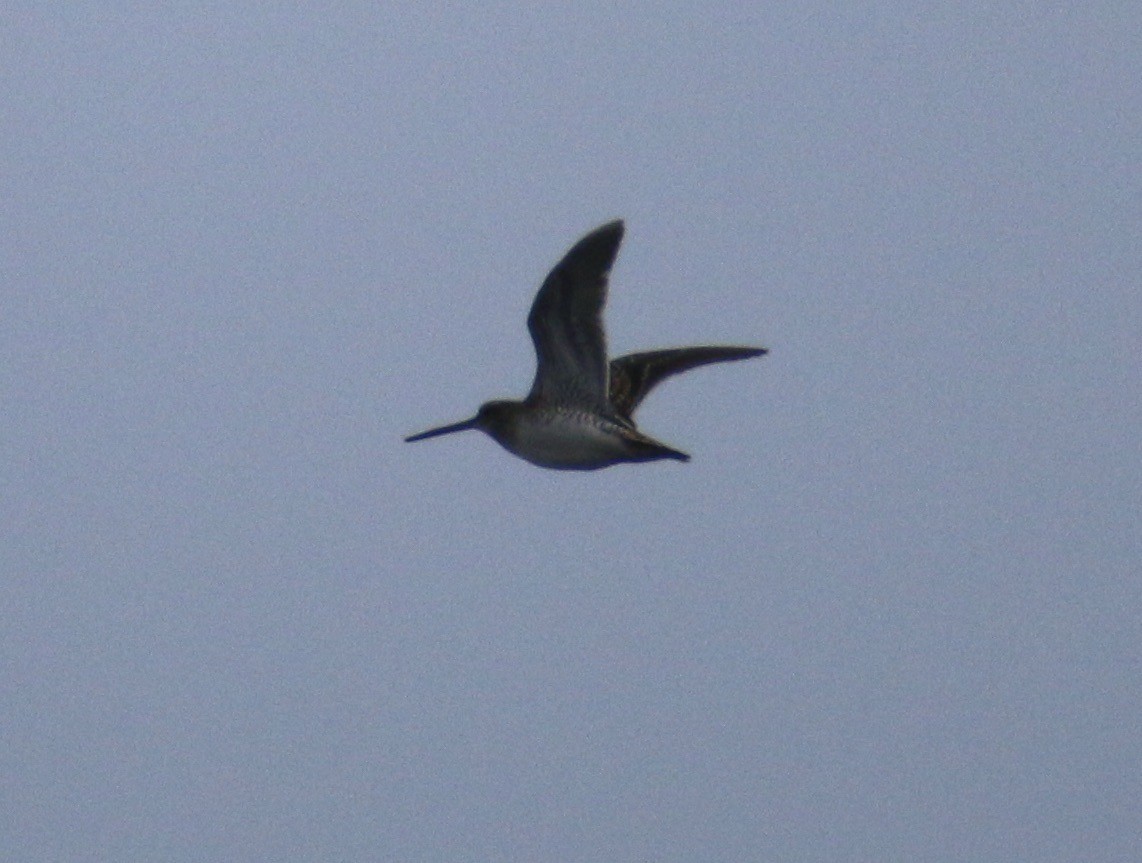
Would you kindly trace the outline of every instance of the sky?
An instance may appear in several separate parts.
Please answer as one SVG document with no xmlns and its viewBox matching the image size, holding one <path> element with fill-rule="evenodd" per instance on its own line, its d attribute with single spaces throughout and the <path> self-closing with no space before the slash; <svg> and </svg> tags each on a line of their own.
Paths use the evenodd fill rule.
<svg viewBox="0 0 1142 863">
<path fill-rule="evenodd" d="M 1142 858 L 1142 385 L 1142 7 L 1129 3 L 578 3 L 543 4 L 10 3 L 0 15 L 0 397 L 0 859 L 28 861 L 1135 861 Z M 694 458 L 573 473 L 536 469 L 475 432 L 407 445 L 402 436 L 470 416 L 483 400 L 525 395 L 535 366 L 524 318 L 543 276 L 581 234 L 617 216 L 627 220 L 605 320 L 614 353 L 691 344 L 763 344 L 765 358 L 696 370 L 660 386 L 639 412 L 640 428 Z"/>
</svg>

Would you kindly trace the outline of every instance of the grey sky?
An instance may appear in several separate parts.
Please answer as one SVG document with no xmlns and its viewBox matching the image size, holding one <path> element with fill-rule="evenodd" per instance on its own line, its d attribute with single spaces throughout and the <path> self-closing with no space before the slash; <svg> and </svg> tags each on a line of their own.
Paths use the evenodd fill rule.
<svg viewBox="0 0 1142 863">
<path fill-rule="evenodd" d="M 773 4 L 440 4 L 398 13 L 377 5 L 16 4 L 2 15 L 0 415 L 0 858 L 25 861 L 568 861 L 919 860 L 1135 861 L 1142 858 L 1142 87 L 1142 11 L 1131 3 Z M 406 446 L 402 435 L 470 415 L 484 399 L 525 394 L 534 368 L 524 317 L 544 273 L 582 233 L 615 216 L 628 220 L 606 319 L 614 351 L 714 342 L 767 345 L 767 358 L 695 371 L 660 387 L 640 411 L 640 427 L 694 459 L 574 475 L 534 469 L 476 433 Z"/>
</svg>

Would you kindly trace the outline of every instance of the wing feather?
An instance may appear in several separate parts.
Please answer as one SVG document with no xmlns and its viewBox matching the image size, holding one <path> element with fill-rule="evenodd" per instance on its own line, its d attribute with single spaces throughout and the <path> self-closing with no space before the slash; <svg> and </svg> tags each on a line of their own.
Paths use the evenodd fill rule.
<svg viewBox="0 0 1142 863">
<path fill-rule="evenodd" d="M 702 346 L 660 350 L 626 355 L 610 362 L 609 397 L 611 408 L 615 414 L 629 422 L 638 406 L 653 388 L 664 379 L 699 366 L 719 362 L 741 360 L 765 354 L 767 350 L 763 348 L 732 346 Z"/>
<path fill-rule="evenodd" d="M 528 316 L 528 327 L 537 353 L 537 371 L 528 400 L 550 404 L 573 405 L 608 412 L 608 368 L 602 311 L 605 304 L 609 275 L 624 233 L 623 221 L 617 220 L 600 227 L 578 241 L 548 275 L 538 293 Z"/>
</svg>

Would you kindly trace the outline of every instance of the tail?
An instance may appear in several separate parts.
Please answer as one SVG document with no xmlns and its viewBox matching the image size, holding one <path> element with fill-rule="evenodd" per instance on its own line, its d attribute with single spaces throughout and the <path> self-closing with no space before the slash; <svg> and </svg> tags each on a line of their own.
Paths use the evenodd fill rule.
<svg viewBox="0 0 1142 863">
<path fill-rule="evenodd" d="M 670 447 L 642 433 L 632 429 L 624 436 L 627 444 L 627 461 L 638 462 L 666 459 L 673 459 L 684 463 L 690 461 L 690 455 Z"/>
</svg>

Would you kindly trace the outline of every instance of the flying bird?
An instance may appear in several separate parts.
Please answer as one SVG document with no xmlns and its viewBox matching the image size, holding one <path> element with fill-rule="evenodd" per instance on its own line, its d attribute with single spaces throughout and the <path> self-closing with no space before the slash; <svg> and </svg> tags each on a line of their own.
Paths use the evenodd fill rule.
<svg viewBox="0 0 1142 863">
<path fill-rule="evenodd" d="M 540 467 L 567 470 L 593 470 L 621 463 L 672 459 L 685 462 L 691 457 L 638 431 L 632 415 L 653 387 L 668 377 L 705 364 L 751 358 L 768 353 L 766 348 L 730 346 L 683 347 L 630 354 L 608 361 L 602 317 L 610 272 L 624 234 L 624 223 L 618 219 L 596 229 L 578 241 L 548 275 L 534 300 L 527 323 L 538 359 L 532 390 L 523 401 L 495 400 L 484 403 L 473 418 L 406 437 L 406 443 L 475 428 L 486 433 L 508 451 Z"/>
</svg>

